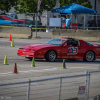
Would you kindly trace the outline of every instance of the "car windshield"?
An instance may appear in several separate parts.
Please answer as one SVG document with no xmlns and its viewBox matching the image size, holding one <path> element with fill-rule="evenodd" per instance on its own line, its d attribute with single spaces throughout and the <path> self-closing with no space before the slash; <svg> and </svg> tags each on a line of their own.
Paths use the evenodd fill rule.
<svg viewBox="0 0 100 100">
<path fill-rule="evenodd" d="M 10 19 L 11 19 L 13 18 L 9 16 L 5 16 L 8 17 Z"/>
<path fill-rule="evenodd" d="M 45 43 L 46 44 L 50 44 L 57 45 L 61 46 L 66 40 L 67 39 L 55 38 L 53 39 L 52 39 Z"/>
<path fill-rule="evenodd" d="M 5 20 L 5 19 L 0 16 L 0 20 Z"/>
</svg>

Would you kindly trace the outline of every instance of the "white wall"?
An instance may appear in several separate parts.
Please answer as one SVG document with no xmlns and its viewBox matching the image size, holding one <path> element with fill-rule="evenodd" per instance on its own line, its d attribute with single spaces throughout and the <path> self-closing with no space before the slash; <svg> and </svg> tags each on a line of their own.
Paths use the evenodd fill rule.
<svg viewBox="0 0 100 100">
<path fill-rule="evenodd" d="M 96 10 L 97 8 L 97 13 L 100 14 L 100 0 L 98 0 L 97 3 L 97 7 Z"/>
</svg>

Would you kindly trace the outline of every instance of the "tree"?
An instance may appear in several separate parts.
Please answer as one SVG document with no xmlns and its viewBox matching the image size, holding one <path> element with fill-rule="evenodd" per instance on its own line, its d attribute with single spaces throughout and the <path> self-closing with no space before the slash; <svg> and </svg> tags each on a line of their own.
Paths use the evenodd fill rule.
<svg viewBox="0 0 100 100">
<path fill-rule="evenodd" d="M 58 0 L 61 6 L 61 7 L 67 5 L 71 4 L 72 3 L 76 3 L 89 8 L 92 8 L 92 6 L 89 0 Z"/>
<path fill-rule="evenodd" d="M 11 8 L 12 7 L 16 5 L 17 5 L 17 0 L 0 0 L 0 10 L 5 10 L 6 12 L 10 12 L 9 11 Z"/>
<path fill-rule="evenodd" d="M 35 12 L 36 14 L 37 12 L 37 8 L 38 0 L 18 0 L 18 4 L 20 5 L 14 7 L 16 11 L 16 13 L 34 13 L 32 16 L 33 16 L 33 19 L 35 19 Z M 40 9 L 38 13 L 39 13 L 38 15 L 40 19 L 40 16 L 43 12 L 44 11 L 46 10 L 49 11 L 53 9 L 53 6 L 54 8 L 56 4 L 56 0 L 42 0 L 40 7 Z"/>
</svg>

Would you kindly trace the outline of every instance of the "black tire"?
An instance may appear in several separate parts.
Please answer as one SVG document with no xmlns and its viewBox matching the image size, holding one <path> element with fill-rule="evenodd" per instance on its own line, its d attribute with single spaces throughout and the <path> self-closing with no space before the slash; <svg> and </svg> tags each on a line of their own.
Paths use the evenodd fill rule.
<svg viewBox="0 0 100 100">
<path fill-rule="evenodd" d="M 47 61 L 54 61 L 56 59 L 56 55 L 57 56 L 55 51 L 51 50 L 50 52 L 49 50 L 46 54 L 46 57 L 45 57 Z"/>
<path fill-rule="evenodd" d="M 85 53 L 84 58 L 83 60 L 86 61 L 90 62 L 94 60 L 95 55 L 93 51 L 89 51 Z"/>
</svg>

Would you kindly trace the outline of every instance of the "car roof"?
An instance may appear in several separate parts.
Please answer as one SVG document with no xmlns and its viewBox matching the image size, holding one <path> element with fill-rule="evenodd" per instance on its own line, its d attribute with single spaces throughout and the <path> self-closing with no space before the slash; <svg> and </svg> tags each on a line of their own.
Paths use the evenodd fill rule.
<svg viewBox="0 0 100 100">
<path fill-rule="evenodd" d="M 74 40 L 80 40 L 80 39 L 68 37 L 62 37 L 59 39 L 63 39 Z"/>
</svg>

